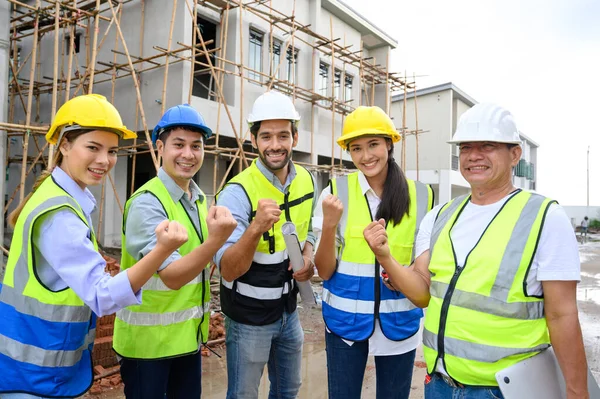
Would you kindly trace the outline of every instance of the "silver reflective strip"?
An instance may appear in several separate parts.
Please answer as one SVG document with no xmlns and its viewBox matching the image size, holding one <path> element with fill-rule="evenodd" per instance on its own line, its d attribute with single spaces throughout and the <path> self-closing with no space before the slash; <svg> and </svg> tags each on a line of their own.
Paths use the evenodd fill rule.
<svg viewBox="0 0 600 399">
<path fill-rule="evenodd" d="M 322 295 L 323 300 L 330 306 L 336 309 L 350 313 L 369 314 L 374 314 L 375 301 L 356 300 L 341 297 L 332 293 L 324 287 Z M 415 307 L 408 299 L 403 298 L 396 300 L 384 300 L 380 302 L 380 313 L 391 313 L 407 311 L 414 309 Z"/>
<path fill-rule="evenodd" d="M 142 289 L 149 291 L 174 291 L 166 286 L 162 279 L 158 276 L 153 275 L 143 286 Z M 186 286 L 202 284 L 203 274 L 207 272 L 205 268 L 201 273 L 192 280 L 183 286 Z"/>
<path fill-rule="evenodd" d="M 457 209 L 461 206 L 468 195 L 464 195 L 456 198 L 440 213 L 434 223 L 432 230 L 430 242 L 430 259 L 431 259 L 433 252 L 434 247 L 438 239 L 441 232 L 449 220 L 454 214 Z"/>
<path fill-rule="evenodd" d="M 446 336 L 444 339 L 444 352 L 449 355 L 469 360 L 489 363 L 493 363 L 501 360 L 509 356 L 534 352 L 538 352 L 549 347 L 549 344 L 542 344 L 532 348 L 514 348 L 500 347 L 474 343 L 452 338 Z M 425 329 L 423 335 L 423 344 L 433 350 L 438 351 L 437 344 L 438 340 L 437 335 Z"/>
<path fill-rule="evenodd" d="M 544 317 L 544 306 L 542 301 L 530 302 L 512 302 L 508 303 L 503 300 L 475 293 L 454 289 L 451 299 L 451 305 L 473 310 L 501 317 L 525 320 L 536 320 Z M 443 299 L 448 288 L 448 284 L 437 281 L 431 281 L 430 292 L 432 296 Z"/>
<path fill-rule="evenodd" d="M 254 262 L 265 265 L 271 265 L 280 264 L 290 257 L 288 254 L 287 249 L 282 251 L 276 252 L 272 254 L 259 252 L 255 252 L 253 259 L 253 263 Z M 300 245 L 302 249 L 304 247 L 305 241 L 300 241 Z"/>
<path fill-rule="evenodd" d="M 290 292 L 289 284 L 286 282 L 283 287 L 268 288 L 264 287 L 258 287 L 247 284 L 240 282 L 236 282 L 236 292 L 241 294 L 245 296 L 261 300 L 273 300 L 281 298 L 283 294 L 286 294 Z M 233 289 L 233 282 L 228 282 L 222 279 L 222 283 L 225 287 L 229 289 Z"/>
<path fill-rule="evenodd" d="M 209 313 L 209 303 L 205 303 L 204 307 L 198 306 L 181 311 L 164 313 L 152 313 L 134 312 L 126 308 L 122 309 L 117 312 L 117 317 L 129 325 L 142 326 L 166 326 L 187 321 L 193 319 L 201 319 L 204 313 Z"/>
<path fill-rule="evenodd" d="M 60 305 L 45 304 L 34 298 L 23 295 L 21 291 L 7 285 L 3 285 L 0 300 L 5 303 L 15 308 L 16 312 L 36 317 L 43 320 L 53 322 L 88 322 L 91 317 L 91 309 L 85 305 L 78 306 Z"/>
<path fill-rule="evenodd" d="M 272 254 L 259 252 L 257 251 L 254 253 L 253 262 L 265 265 L 269 265 L 280 264 L 284 262 L 288 257 L 287 249 L 282 251 L 276 252 Z"/>
<path fill-rule="evenodd" d="M 416 243 L 417 238 L 421 222 L 426 214 L 428 210 L 429 198 L 429 194 L 428 187 L 424 184 L 417 181 L 414 181 L 416 192 L 416 207 L 417 211 L 416 220 L 416 224 L 414 238 L 414 243 Z M 415 257 L 415 245 L 413 245 L 411 257 L 411 265 L 414 261 Z"/>
<path fill-rule="evenodd" d="M 71 367 L 77 364 L 81 359 L 83 352 L 88 349 L 90 344 L 94 343 L 95 333 L 95 328 L 88 332 L 83 345 L 79 348 L 71 351 L 53 350 L 46 350 L 36 346 L 23 343 L 0 334 L 0 353 L 16 361 L 35 365 L 41 367 Z"/>
<path fill-rule="evenodd" d="M 345 175 L 335 179 L 336 183 L 336 196 L 343 204 L 349 204 L 348 175 Z M 347 224 L 348 216 L 348 207 L 349 206 L 345 205 L 343 211 L 340 221 L 338 224 L 337 233 L 337 237 L 340 241 L 341 247 L 338 253 L 343 254 L 345 247 L 345 233 Z"/>
<path fill-rule="evenodd" d="M 374 278 L 375 274 L 374 264 L 365 264 L 345 261 L 341 260 L 336 271 L 338 273 L 356 277 L 367 277 Z"/>
<path fill-rule="evenodd" d="M 498 273 L 491 291 L 490 296 L 506 302 L 511 288 L 522 260 L 524 250 L 531 233 L 534 223 L 545 200 L 545 197 L 536 194 L 532 194 L 523 209 L 514 227 L 502 259 L 500 265 Z"/>
</svg>

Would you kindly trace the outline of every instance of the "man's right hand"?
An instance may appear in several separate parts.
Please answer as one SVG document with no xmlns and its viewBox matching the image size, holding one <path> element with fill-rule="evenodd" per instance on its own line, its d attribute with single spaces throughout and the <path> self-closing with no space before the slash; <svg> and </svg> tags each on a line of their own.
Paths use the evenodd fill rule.
<svg viewBox="0 0 600 399">
<path fill-rule="evenodd" d="M 157 239 L 157 247 L 161 247 L 170 254 L 171 253 L 176 250 L 188 240 L 188 234 L 186 229 L 183 225 L 176 221 L 163 220 L 156 228 L 155 232 Z"/>
<path fill-rule="evenodd" d="M 278 222 L 280 218 L 281 211 L 276 201 L 269 199 L 260 199 L 258 202 L 258 208 L 256 212 L 256 215 L 251 224 L 258 230 L 261 234 L 266 232 L 272 228 L 274 224 Z"/>
<path fill-rule="evenodd" d="M 208 239 L 215 240 L 221 245 L 225 243 L 237 226 L 237 222 L 232 215 L 228 208 L 221 206 L 215 206 L 210 207 L 206 218 L 208 231 Z"/>
<path fill-rule="evenodd" d="M 344 208 L 343 204 L 339 198 L 335 196 L 330 194 L 325 197 L 322 203 L 323 219 L 323 227 L 336 227 L 340 220 L 342 216 Z"/>
</svg>

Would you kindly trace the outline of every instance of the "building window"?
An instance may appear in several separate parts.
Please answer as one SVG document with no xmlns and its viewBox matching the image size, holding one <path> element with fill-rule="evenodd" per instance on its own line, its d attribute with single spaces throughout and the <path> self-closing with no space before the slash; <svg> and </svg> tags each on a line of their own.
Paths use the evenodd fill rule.
<svg viewBox="0 0 600 399">
<path fill-rule="evenodd" d="M 262 72 L 262 52 L 263 34 L 257 31 L 250 29 L 249 50 L 249 69 L 248 74 L 249 78 L 256 80 L 260 80 L 261 75 L 257 72 Z"/>
<path fill-rule="evenodd" d="M 335 69 L 334 72 L 334 95 L 335 99 L 340 100 L 342 100 L 341 95 L 341 78 L 342 74 L 341 70 Z"/>
<path fill-rule="evenodd" d="M 194 77 L 192 91 L 192 95 L 214 101 L 217 101 L 216 88 L 216 84 L 211 69 L 207 66 L 209 59 L 202 50 L 196 51 L 195 59 L 198 63 L 193 63 L 194 73 Z M 203 40 L 208 43 L 206 45 L 208 51 L 214 50 L 217 42 L 217 24 L 199 16 L 197 18 L 197 24 L 202 35 Z M 218 65 L 213 51 L 208 56 L 213 65 Z M 194 30 L 192 35 L 196 35 L 196 42 L 198 45 L 201 41 L 198 33 Z"/>
<path fill-rule="evenodd" d="M 459 157 L 456 155 L 452 154 L 452 162 L 451 169 L 457 171 L 459 168 Z"/>
<path fill-rule="evenodd" d="M 324 97 L 327 97 L 327 93 L 329 84 L 329 65 L 323 62 L 320 62 L 319 67 L 319 94 Z M 327 101 L 321 99 L 321 104 L 323 104 Z"/>
<path fill-rule="evenodd" d="M 344 101 L 347 102 L 351 100 L 352 100 L 353 76 L 346 74 L 345 77 L 345 82 L 344 86 L 345 94 Z"/>
<path fill-rule="evenodd" d="M 275 40 L 273 42 L 272 52 L 273 54 L 272 70 L 270 70 L 270 76 L 272 76 L 275 78 L 279 79 L 280 77 L 280 64 L 279 66 L 281 59 L 281 44 L 283 44 L 279 41 Z"/>
<path fill-rule="evenodd" d="M 74 50 L 75 54 L 80 52 L 80 43 L 81 33 L 76 33 L 73 42 Z M 66 44 L 65 48 L 67 52 L 67 56 L 69 54 L 70 44 L 70 36 L 66 36 Z"/>
<path fill-rule="evenodd" d="M 287 79 L 290 84 L 296 84 L 297 68 L 298 49 L 294 49 L 290 47 L 288 47 L 286 55 L 287 65 Z"/>
</svg>

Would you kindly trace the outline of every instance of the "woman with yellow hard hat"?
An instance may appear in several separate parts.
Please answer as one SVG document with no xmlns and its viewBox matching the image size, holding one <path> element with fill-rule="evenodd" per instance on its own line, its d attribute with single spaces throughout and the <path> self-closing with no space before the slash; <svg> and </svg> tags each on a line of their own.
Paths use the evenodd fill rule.
<svg viewBox="0 0 600 399">
<path fill-rule="evenodd" d="M 414 259 L 413 246 L 420 221 L 433 204 L 433 193 L 430 187 L 406 178 L 393 157 L 393 144 L 400 140 L 400 136 L 387 114 L 381 108 L 360 106 L 345 119 L 342 136 L 336 141 L 344 150 L 348 151 L 358 171 L 332 180 L 321 194 L 313 217 L 313 229 L 320 239 L 314 260 L 320 276 L 324 279 L 322 308 L 326 327 L 326 340 L 329 398 L 344 399 L 360 398 L 366 363 L 369 355 L 375 355 L 377 398 L 408 398 L 416 349 L 420 341 L 419 328 L 423 312 L 396 290 L 377 261 L 364 236 L 365 229 L 375 221 L 386 226 L 391 254 L 402 264 L 410 264 Z"/>
<path fill-rule="evenodd" d="M 106 264 L 99 252 L 91 218 L 96 202 L 87 186 L 99 184 L 116 163 L 119 138 L 130 139 L 136 135 L 124 126 L 117 110 L 103 96 L 91 94 L 72 98 L 60 108 L 46 137 L 47 142 L 58 145 L 53 169 L 43 173 L 36 182 L 32 191 L 9 217 L 14 232 L 4 278 L 0 288 L 0 394 L 0 398 L 75 397 L 87 392 L 93 381 L 91 354 L 95 335 L 96 316 L 114 313 L 118 309 L 141 302 L 141 288 L 168 256 L 188 239 L 186 230 L 176 222 L 163 221 L 156 229 L 158 243 L 155 249 L 133 267 L 113 277 L 104 272 Z"/>
</svg>

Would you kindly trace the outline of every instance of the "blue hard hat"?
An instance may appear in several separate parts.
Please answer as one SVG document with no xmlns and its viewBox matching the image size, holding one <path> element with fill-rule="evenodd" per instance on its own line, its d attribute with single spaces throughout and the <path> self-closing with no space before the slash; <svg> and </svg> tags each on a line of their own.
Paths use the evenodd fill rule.
<svg viewBox="0 0 600 399">
<path fill-rule="evenodd" d="M 183 104 L 169 108 L 162 117 L 155 127 L 152 133 L 152 142 L 155 144 L 159 136 L 169 128 L 178 127 L 188 127 L 201 132 L 206 140 L 213 134 L 211 129 L 207 126 L 203 117 L 195 108 L 188 104 Z"/>
</svg>

